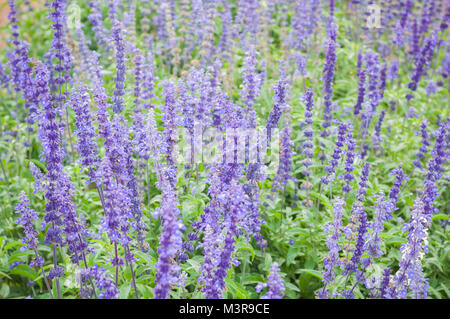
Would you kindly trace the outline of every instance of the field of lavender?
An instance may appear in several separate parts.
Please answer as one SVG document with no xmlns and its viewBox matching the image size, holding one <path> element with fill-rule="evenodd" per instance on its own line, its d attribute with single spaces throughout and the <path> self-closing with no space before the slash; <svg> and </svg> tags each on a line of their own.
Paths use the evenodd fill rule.
<svg viewBox="0 0 450 319">
<path fill-rule="evenodd" d="M 67 298 L 208 298 L 276 299 L 321 298 L 450 298 L 449 235 L 450 190 L 449 185 L 450 110 L 449 101 L 450 45 L 449 40 L 450 0 L 345 1 L 322 0 L 64 0 L 40 1 L 4 0 L 0 7 L 7 19 L 0 24 L 0 212 L 0 298 L 34 299 Z"/>
</svg>

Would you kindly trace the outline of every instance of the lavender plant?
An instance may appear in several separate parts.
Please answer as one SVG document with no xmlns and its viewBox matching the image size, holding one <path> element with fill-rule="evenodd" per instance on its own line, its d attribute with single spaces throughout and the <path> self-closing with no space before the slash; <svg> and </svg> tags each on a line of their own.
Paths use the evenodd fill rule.
<svg viewBox="0 0 450 319">
<path fill-rule="evenodd" d="M 7 41 L 0 42 L 0 246 L 1 298 L 115 299 L 120 298 L 265 298 L 448 298 L 449 289 L 445 265 L 449 194 L 449 152 L 448 69 L 449 62 L 448 9 L 442 1 L 296 1 L 286 0 L 268 1 L 132 0 L 72 2 L 61 0 L 37 2 L 8 0 L 8 26 L 0 30 Z"/>
</svg>

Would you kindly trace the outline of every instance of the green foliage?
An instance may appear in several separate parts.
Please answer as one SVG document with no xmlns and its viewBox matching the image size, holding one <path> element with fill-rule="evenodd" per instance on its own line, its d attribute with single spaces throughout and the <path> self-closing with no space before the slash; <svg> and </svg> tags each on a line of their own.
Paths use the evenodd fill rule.
<svg viewBox="0 0 450 319">
<path fill-rule="evenodd" d="M 322 285 L 323 260 L 328 252 L 325 242 L 324 225 L 331 222 L 333 202 L 328 193 L 319 191 L 319 181 L 328 163 L 316 161 L 311 167 L 313 174 L 310 181 L 314 187 L 308 193 L 299 187 L 304 179 L 300 162 L 304 159 L 300 147 L 304 139 L 299 125 L 304 119 L 304 104 L 300 100 L 305 88 L 313 88 L 316 97 L 313 120 L 315 132 L 319 132 L 322 115 L 322 68 L 324 56 L 320 47 L 325 35 L 317 34 L 307 66 L 308 74 L 305 78 L 292 78 L 290 101 L 294 144 L 297 154 L 294 158 L 293 175 L 300 181 L 288 184 L 284 204 L 279 193 L 271 191 L 271 178 L 259 184 L 261 199 L 260 211 L 266 223 L 261 229 L 268 246 L 261 251 L 254 241 L 241 236 L 237 241 L 235 255 L 241 264 L 229 270 L 224 294 L 226 298 L 258 298 L 255 287 L 258 282 L 265 282 L 270 265 L 275 261 L 279 263 L 286 288 L 285 298 L 315 298 L 315 293 Z M 435 129 L 437 115 L 444 119 L 450 115 L 448 105 L 449 93 L 445 86 L 439 88 L 436 94 L 427 97 L 425 89 L 426 81 L 421 82 L 413 100 L 408 103 L 404 97 L 409 91 L 407 87 L 412 65 L 401 67 L 399 80 L 388 82 L 384 99 L 379 107 L 387 110 L 382 130 L 382 150 L 369 151 L 368 160 L 372 165 L 366 203 L 369 220 L 373 220 L 372 195 L 382 191 L 387 193 L 395 179 L 387 174 L 400 163 L 411 179 L 402 190 L 397 209 L 392 220 L 385 223 L 382 248 L 385 253 L 370 271 L 379 275 L 386 266 L 396 271 L 400 257 L 399 249 L 406 240 L 406 234 L 401 231 L 404 221 L 408 220 L 414 200 L 423 185 L 423 172 L 417 171 L 411 163 L 420 146 L 420 136 L 415 135 L 423 118 L 430 119 L 430 128 Z M 0 88 L 0 159 L 2 166 L 0 185 L 0 298 L 48 298 L 41 270 L 28 265 L 35 252 L 21 250 L 22 229 L 15 224 L 16 216 L 14 208 L 18 201 L 19 192 L 23 190 L 29 195 L 32 208 L 42 217 L 46 211 L 43 195 L 34 194 L 34 180 L 28 169 L 30 161 L 45 173 L 46 168 L 40 157 L 41 146 L 35 130 L 29 135 L 23 120 L 26 115 L 23 97 Z M 429 240 L 429 249 L 423 260 L 425 276 L 430 279 L 430 298 L 450 298 L 448 228 L 441 227 L 441 222 L 449 221 L 450 193 L 449 183 L 441 180 L 436 205 L 440 212 L 434 215 Z M 151 173 L 149 194 L 147 180 L 142 181 L 144 191 L 140 194 L 143 200 L 144 221 L 148 227 L 145 240 L 149 248 L 146 252 L 135 250 L 135 271 L 137 287 L 142 298 L 153 298 L 158 243 L 161 223 L 152 217 L 161 200 L 161 195 L 154 185 L 157 176 Z M 339 30 L 336 73 L 333 99 L 343 110 L 352 108 L 357 98 L 356 56 L 363 43 L 346 39 L 345 32 L 353 23 L 340 13 L 337 18 Z M 200 167 L 198 181 L 195 173 L 180 167 L 178 186 L 181 216 L 185 225 L 184 240 L 192 228 L 191 224 L 198 219 L 209 202 L 206 168 Z M 286 57 L 288 53 L 282 44 L 286 30 L 278 21 L 270 29 L 271 43 L 264 44 L 261 59 L 266 59 L 268 78 L 262 87 L 261 94 L 255 105 L 260 124 L 264 124 L 273 105 L 273 86 L 279 75 L 277 60 Z M 83 214 L 90 229 L 97 233 L 104 213 L 95 187 L 86 184 L 86 172 L 68 156 L 65 160 L 65 168 L 76 188 L 74 200 L 79 214 Z M 52 34 L 46 9 L 21 14 L 20 30 L 31 44 L 30 55 L 41 57 L 49 50 Z M 186 262 L 180 263 L 182 273 L 186 274 L 186 286 L 171 290 L 173 298 L 203 298 L 198 280 L 204 255 L 198 249 Z M 76 277 L 79 269 L 71 262 L 65 251 L 61 250 L 58 262 L 65 267 L 65 276 L 62 282 L 62 295 L 66 298 L 79 298 L 79 287 Z M 241 103 L 239 93 L 244 52 L 236 52 L 235 56 L 224 64 L 230 86 L 229 94 L 237 103 Z M 88 256 L 88 265 L 109 265 L 114 248 L 104 233 L 90 241 L 95 251 Z M 102 60 L 105 89 L 111 94 L 114 90 L 115 65 L 112 55 L 103 55 Z M 119 274 L 120 298 L 134 298 L 130 267 L 122 267 Z M 325 139 L 315 135 L 315 157 L 321 152 L 331 154 L 335 144 L 335 138 Z M 45 260 L 44 270 L 48 272 L 52 263 L 52 249 L 43 243 L 43 232 L 40 232 L 38 252 Z M 173 77 L 163 56 L 155 56 L 156 75 L 161 79 Z M 157 122 L 161 127 L 161 88 L 159 80 L 154 92 L 159 98 L 155 100 Z M 96 46 L 90 22 L 83 18 L 86 36 L 92 42 L 91 49 L 102 50 Z M 351 206 L 355 198 L 354 190 L 346 200 L 344 223 L 349 223 Z M 134 106 L 132 93 L 125 96 L 125 114 L 129 120 Z M 334 198 L 342 193 L 343 180 L 337 179 L 331 190 Z M 407 119 L 405 115 L 410 107 L 414 107 L 421 117 Z M 215 23 L 216 43 L 223 26 L 219 23 Z M 125 88 L 133 88 L 133 78 L 129 72 Z M 362 161 L 357 161 L 355 171 L 358 176 L 363 165 Z M 138 45 L 144 47 L 144 34 L 138 34 Z M 315 204 L 306 208 L 301 202 L 308 198 Z M 83 1 L 77 1 L 82 3 L 82 12 L 86 16 L 89 9 Z M 358 297 L 364 297 L 365 287 L 355 291 Z M 396 110 L 388 110 L 390 101 L 396 102 Z M 70 114 L 70 128 L 74 130 L 74 114 Z M 3 49 L 0 62 L 6 63 L 5 50 Z M 439 81 L 441 75 L 434 73 L 429 77 Z M 335 176 L 343 175 L 344 169 L 339 167 Z M 10 264 L 18 261 L 24 262 L 10 269 Z M 198 59 L 198 52 L 194 50 L 191 58 Z M 132 61 L 128 61 L 128 68 L 133 69 Z M 358 184 L 354 180 L 351 186 L 356 189 Z M 31 142 L 31 147 L 25 147 L 24 142 Z M 99 142 L 100 154 L 105 152 Z M 108 272 L 114 275 L 114 269 L 109 268 Z M 355 122 L 355 132 L 360 124 Z M 442 54 L 436 58 L 441 62 Z"/>
</svg>

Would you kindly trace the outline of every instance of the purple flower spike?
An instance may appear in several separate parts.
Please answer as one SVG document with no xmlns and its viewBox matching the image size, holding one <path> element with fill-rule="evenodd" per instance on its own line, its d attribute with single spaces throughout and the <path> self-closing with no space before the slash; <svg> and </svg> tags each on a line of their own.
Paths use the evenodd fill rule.
<svg viewBox="0 0 450 319">
<path fill-rule="evenodd" d="M 420 148 L 419 147 L 419 151 L 416 155 L 416 159 L 412 161 L 413 165 L 421 170 L 423 170 L 423 166 L 422 165 L 421 160 L 426 157 L 426 155 L 428 152 L 428 148 L 430 145 L 429 138 L 429 134 L 427 130 L 427 125 L 428 125 L 427 121 L 422 121 L 421 125 L 420 134 L 421 135 L 422 139 L 422 144 Z M 418 131 L 415 135 L 419 135 Z"/>
<path fill-rule="evenodd" d="M 112 31 L 113 39 L 115 44 L 116 56 L 116 68 L 115 85 L 113 111 L 116 113 L 121 113 L 124 107 L 124 101 L 123 97 L 125 93 L 124 90 L 125 74 L 126 70 L 125 61 L 125 50 L 123 36 L 123 32 L 121 24 L 119 21 L 115 20 L 113 23 Z"/>
<path fill-rule="evenodd" d="M 81 280 L 84 284 L 88 284 L 89 280 L 93 279 L 97 284 L 97 288 L 101 291 L 97 298 L 104 299 L 114 299 L 118 298 L 119 292 L 113 281 L 107 273 L 105 269 L 96 265 L 82 270 L 81 275 Z"/>
<path fill-rule="evenodd" d="M 348 131 L 346 137 L 346 143 L 347 147 L 345 167 L 346 172 L 344 176 L 344 181 L 345 179 L 346 183 L 343 187 L 343 191 L 348 194 L 351 190 L 350 184 L 351 182 L 354 178 L 353 172 L 354 168 L 354 163 L 356 144 L 354 140 L 353 133 L 353 128 L 349 123 L 348 127 Z"/>
<path fill-rule="evenodd" d="M 279 161 L 277 173 L 275 177 L 274 182 L 272 189 L 283 189 L 286 185 L 288 180 L 296 181 L 296 178 L 291 176 L 292 164 L 292 156 L 296 154 L 293 150 L 294 143 L 291 140 L 291 129 L 288 122 L 285 128 L 281 132 L 281 140 Z"/>
<path fill-rule="evenodd" d="M 158 261 L 155 265 L 156 271 L 155 299 L 165 299 L 169 298 L 170 287 L 176 283 L 179 272 L 179 266 L 173 261 L 182 248 L 182 233 L 184 226 L 180 218 L 180 213 L 178 207 L 178 199 L 174 188 L 170 183 L 166 174 L 162 173 L 160 177 L 159 186 L 162 192 L 162 200 L 161 207 L 157 210 L 157 215 L 161 216 L 162 227 L 159 246 L 157 251 L 159 256 Z"/>
<path fill-rule="evenodd" d="M 308 177 L 311 176 L 312 173 L 309 167 L 312 165 L 313 151 L 313 137 L 314 131 L 312 127 L 313 122 L 312 118 L 313 114 L 314 100 L 314 95 L 312 90 L 309 88 L 302 98 L 302 99 L 306 105 L 305 112 L 305 122 L 301 124 L 304 128 L 303 134 L 305 138 L 305 140 L 303 144 L 303 148 L 302 153 L 307 157 L 302 161 L 302 165 L 306 168 L 302 172 L 302 174 Z M 307 189 L 309 189 L 309 185 L 305 185 Z"/>
<path fill-rule="evenodd" d="M 411 77 L 411 81 L 408 85 L 408 88 L 413 91 L 415 91 L 422 76 L 426 75 L 427 72 L 434 55 L 434 51 L 438 41 L 437 36 L 435 32 L 432 32 L 425 40 L 422 48 L 418 54 L 415 63 L 415 68 Z"/>
<path fill-rule="evenodd" d="M 258 293 L 264 288 L 268 287 L 267 293 L 263 296 L 261 296 L 261 299 L 281 299 L 284 297 L 284 293 L 285 289 L 284 282 L 279 274 L 280 270 L 278 264 L 279 263 L 274 262 L 270 269 L 267 283 L 258 283 L 255 288 Z"/>
<path fill-rule="evenodd" d="M 283 111 L 286 109 L 287 105 L 288 92 L 289 88 L 288 82 L 286 76 L 286 69 L 282 63 L 280 70 L 280 75 L 279 80 L 274 87 L 274 95 L 273 99 L 275 103 L 269 115 L 266 126 L 267 130 L 267 138 L 269 143 L 271 139 L 271 130 L 277 127 Z"/>
<path fill-rule="evenodd" d="M 354 107 L 354 114 L 357 115 L 359 114 L 362 108 L 363 102 L 364 102 L 365 90 L 366 72 L 362 65 L 363 61 L 363 57 L 361 51 L 361 49 L 358 53 L 357 64 L 357 75 L 359 80 L 358 83 L 358 96 L 357 101 Z"/>
<path fill-rule="evenodd" d="M 323 88 L 324 100 L 323 119 L 322 126 L 323 130 L 321 134 L 324 138 L 329 135 L 328 129 L 331 125 L 332 113 L 332 109 L 333 83 L 335 70 L 336 58 L 336 48 L 337 26 L 332 21 L 328 33 L 327 48 L 323 70 L 322 80 L 324 84 Z M 332 5 L 330 10 L 333 11 L 334 5 Z"/>
<path fill-rule="evenodd" d="M 332 159 L 330 161 L 330 165 L 326 166 L 325 170 L 328 174 L 320 179 L 321 183 L 327 185 L 334 181 L 335 175 L 335 171 L 343 152 L 343 147 L 346 139 L 345 135 L 347 130 L 347 125 L 343 122 L 339 124 L 338 135 L 336 143 L 336 146 L 332 155 Z"/>
<path fill-rule="evenodd" d="M 15 211 L 21 215 L 16 219 L 16 224 L 20 224 L 24 229 L 25 236 L 22 240 L 22 243 L 26 245 L 21 248 L 22 251 L 28 249 L 35 250 L 38 246 L 38 233 L 35 228 L 34 224 L 35 220 L 38 220 L 38 213 L 29 207 L 29 201 L 28 197 L 25 192 L 21 191 L 19 199 L 19 202 L 15 208 Z"/>
<path fill-rule="evenodd" d="M 324 226 L 324 231 L 327 235 L 326 245 L 329 250 L 328 256 L 324 258 L 324 269 L 322 272 L 323 276 L 323 280 L 324 286 L 317 293 L 317 297 L 321 299 L 327 299 L 330 297 L 330 293 L 327 289 L 327 285 L 331 284 L 335 277 L 334 269 L 340 267 L 342 264 L 339 255 L 341 248 L 339 244 L 339 240 L 341 235 L 342 227 L 342 223 L 344 200 L 339 198 L 337 198 L 333 209 L 334 215 L 332 224 Z"/>
<path fill-rule="evenodd" d="M 96 180 L 95 172 L 100 163 L 100 160 L 98 156 L 98 150 L 96 142 L 96 133 L 92 121 L 92 115 L 89 104 L 90 100 L 90 97 L 85 86 L 80 84 L 79 87 L 72 92 L 70 98 L 70 103 L 75 113 L 77 142 L 77 149 L 81 156 L 81 163 L 84 168 L 88 170 L 89 179 L 86 183 L 95 182 Z"/>
</svg>

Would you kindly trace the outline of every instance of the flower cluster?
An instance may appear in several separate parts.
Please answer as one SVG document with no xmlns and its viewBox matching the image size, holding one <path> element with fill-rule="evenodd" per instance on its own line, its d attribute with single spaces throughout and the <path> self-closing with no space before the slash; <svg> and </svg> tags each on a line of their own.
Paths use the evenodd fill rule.
<svg viewBox="0 0 450 319">
<path fill-rule="evenodd" d="M 85 285 L 90 279 L 94 279 L 100 292 L 97 298 L 104 299 L 114 299 L 118 298 L 119 292 L 113 280 L 109 276 L 104 268 L 98 266 L 97 264 L 93 266 L 82 270 L 81 275 L 81 280 Z"/>
<path fill-rule="evenodd" d="M 312 121 L 314 102 L 314 96 L 312 90 L 308 89 L 303 96 L 302 99 L 305 103 L 306 106 L 305 111 L 305 121 L 301 124 L 304 128 L 303 134 L 305 138 L 303 145 L 302 152 L 306 157 L 302 162 L 304 169 L 301 173 L 308 178 L 304 181 L 301 187 L 308 190 L 313 186 L 309 181 L 312 174 L 310 167 L 313 163 L 313 140 L 314 130 L 312 129 L 313 119 Z"/>
<path fill-rule="evenodd" d="M 429 137 L 428 130 L 427 132 L 427 127 L 428 123 L 426 121 L 422 121 L 420 128 L 420 133 L 418 132 L 417 131 L 416 135 L 420 134 L 422 139 L 422 144 L 420 148 L 419 147 L 419 151 L 416 155 L 416 159 L 412 161 L 413 165 L 421 170 L 423 169 L 422 162 L 421 164 L 421 159 L 425 158 L 428 151 L 428 147 L 430 146 Z"/>
<path fill-rule="evenodd" d="M 332 107 L 333 85 L 335 69 L 336 59 L 336 47 L 337 29 L 335 24 L 332 21 L 328 31 L 327 48 L 323 70 L 322 80 L 324 84 L 323 88 L 324 98 L 323 123 L 322 124 L 323 130 L 321 134 L 323 137 L 327 137 L 329 134 L 328 129 L 331 125 L 332 113 Z"/>
<path fill-rule="evenodd" d="M 38 232 L 35 228 L 34 221 L 39 219 L 38 213 L 29 207 L 29 200 L 26 194 L 22 191 L 19 198 L 19 202 L 15 208 L 15 211 L 21 215 L 16 219 L 16 224 L 20 224 L 24 229 L 25 236 L 22 240 L 22 243 L 26 246 L 21 247 L 21 251 L 28 249 L 30 249 L 36 252 L 36 258 L 30 264 L 30 266 L 36 265 L 37 266 L 42 266 L 45 260 L 37 255 L 38 239 Z"/>
<path fill-rule="evenodd" d="M 345 142 L 347 147 L 346 155 L 345 170 L 346 172 L 344 176 L 344 181 L 345 179 L 346 183 L 343 187 L 343 191 L 346 193 L 346 197 L 347 195 L 351 190 L 350 184 L 354 177 L 352 173 L 354 169 L 354 163 L 356 144 L 354 140 L 353 133 L 353 127 L 349 124 Z"/>
<path fill-rule="evenodd" d="M 343 146 L 345 145 L 346 137 L 345 135 L 347 131 L 347 124 L 343 122 L 339 124 L 338 133 L 336 144 L 336 146 L 332 155 L 332 159 L 330 161 L 330 165 L 326 166 L 325 170 L 328 174 L 320 179 L 321 183 L 328 185 L 334 180 L 334 176 L 337 165 L 338 166 L 341 156 L 343 152 Z"/>
<path fill-rule="evenodd" d="M 113 110 L 115 113 L 119 113 L 123 111 L 124 106 L 124 102 L 123 97 L 125 93 L 124 90 L 124 85 L 126 68 L 125 61 L 125 49 L 124 44 L 122 27 L 120 22 L 116 20 L 113 21 L 112 35 L 114 40 L 116 53 L 116 71 L 115 82 L 114 101 Z"/>
<path fill-rule="evenodd" d="M 169 298 L 169 293 L 171 285 L 175 284 L 179 270 L 179 266 L 175 264 L 173 260 L 182 246 L 182 231 L 185 228 L 179 218 L 180 213 L 177 206 L 178 200 L 176 194 L 173 189 L 168 180 L 161 181 L 162 193 L 163 191 L 162 205 L 158 211 L 158 215 L 161 216 L 162 224 L 162 228 L 160 238 L 160 244 L 158 250 L 159 259 L 155 265 L 156 271 L 156 275 L 155 298 L 162 299 Z"/>
<path fill-rule="evenodd" d="M 332 224 L 324 226 L 324 230 L 325 234 L 328 234 L 326 242 L 326 245 L 329 250 L 328 255 L 323 259 L 324 266 L 324 270 L 322 271 L 323 277 L 323 281 L 324 285 L 317 293 L 317 297 L 322 299 L 326 299 L 330 297 L 329 292 L 327 289 L 327 285 L 331 284 L 335 277 L 335 273 L 334 269 L 339 267 L 342 265 L 342 261 L 340 260 L 339 253 L 341 249 L 339 242 L 340 237 L 342 229 L 342 225 L 343 211 L 344 202 L 341 198 L 337 198 L 333 209 L 334 215 Z"/>
<path fill-rule="evenodd" d="M 275 103 L 268 117 L 266 126 L 267 130 L 267 135 L 268 143 L 270 142 L 272 129 L 276 128 L 281 117 L 282 113 L 287 107 L 287 102 L 289 91 L 288 93 L 289 88 L 288 83 L 286 76 L 286 71 L 283 65 L 280 69 L 280 75 L 278 83 L 274 87 L 274 94 L 273 99 Z"/>
<path fill-rule="evenodd" d="M 295 153 L 292 149 L 294 145 L 291 139 L 291 129 L 288 122 L 285 128 L 281 132 L 281 137 L 279 161 L 277 174 L 276 174 L 272 188 L 275 189 L 285 188 L 288 180 L 296 181 L 296 179 L 291 176 L 292 164 L 292 157 Z"/>
<path fill-rule="evenodd" d="M 262 299 L 282 299 L 284 295 L 285 288 L 284 286 L 284 282 L 279 274 L 280 270 L 278 264 L 279 263 L 274 262 L 269 270 L 269 274 L 267 283 L 258 283 L 255 289 L 259 294 L 263 288 L 268 287 L 268 291 L 265 295 L 260 298 Z"/>
<path fill-rule="evenodd" d="M 90 111 L 90 97 L 85 86 L 80 84 L 79 87 L 72 92 L 70 98 L 70 103 L 75 113 L 76 126 L 77 128 L 76 133 L 78 138 L 77 141 L 77 149 L 81 156 L 81 164 L 88 170 L 89 182 L 95 181 L 96 178 L 95 173 L 100 161 L 98 155 L 98 150 L 96 142 L 96 133 L 92 122 L 93 118 L 92 114 Z"/>
</svg>

